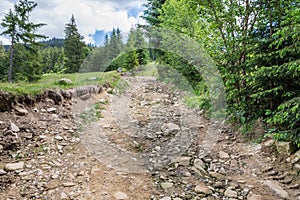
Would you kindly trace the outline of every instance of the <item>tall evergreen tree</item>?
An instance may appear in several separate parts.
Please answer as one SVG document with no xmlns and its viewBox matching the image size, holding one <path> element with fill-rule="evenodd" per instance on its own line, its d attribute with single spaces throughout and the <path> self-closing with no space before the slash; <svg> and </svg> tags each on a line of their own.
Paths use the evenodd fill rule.
<svg viewBox="0 0 300 200">
<path fill-rule="evenodd" d="M 43 73 L 56 73 L 63 72 L 64 68 L 64 55 L 63 48 L 53 47 L 47 47 L 41 51 L 41 54 L 43 58 Z"/>
<path fill-rule="evenodd" d="M 41 50 L 39 46 L 35 46 L 31 48 L 35 48 L 32 50 L 28 49 L 24 45 L 20 44 L 16 44 L 15 49 L 15 61 L 16 67 L 14 68 L 14 72 L 13 74 L 16 79 L 22 81 L 31 82 L 36 81 L 41 78 L 43 67 L 42 59 Z M 32 53 L 33 50 L 35 53 Z"/>
<path fill-rule="evenodd" d="M 109 47 L 108 47 L 110 50 L 109 59 L 113 60 L 114 59 L 122 52 L 123 48 L 123 43 L 120 29 L 118 28 L 116 29 L 114 28 L 111 34 L 109 42 Z"/>
<path fill-rule="evenodd" d="M 73 14 L 69 22 L 70 23 L 66 24 L 65 31 L 65 36 L 64 51 L 66 58 L 65 65 L 66 71 L 67 73 L 71 73 L 78 72 L 83 61 L 86 55 L 85 49 L 85 45 L 83 41 L 83 36 L 81 36 L 77 28 L 77 25 L 75 21 L 74 15 Z"/>
<path fill-rule="evenodd" d="M 136 52 L 139 64 L 140 65 L 146 65 L 148 63 L 149 57 L 149 53 L 144 36 L 144 35 L 141 29 L 139 28 L 138 28 L 134 30 L 134 47 L 136 48 Z"/>
<path fill-rule="evenodd" d="M 38 44 L 36 40 L 40 38 L 47 38 L 43 35 L 37 34 L 35 33 L 37 29 L 45 25 L 40 23 L 39 24 L 35 24 L 29 21 L 30 14 L 37 5 L 35 2 L 27 0 L 22 0 L 14 5 L 14 10 L 10 10 L 5 16 L 1 24 L 6 30 L 0 34 L 4 35 L 8 35 L 11 39 L 10 56 L 10 62 L 8 76 L 8 82 L 12 82 L 13 67 L 14 55 L 14 46 L 18 43 L 22 43 L 33 50 L 34 50 L 34 46 Z"/>
<path fill-rule="evenodd" d="M 1 41 L 0 42 L 0 80 L 4 79 L 5 78 L 5 74 L 7 74 L 8 68 L 8 57 L 4 47 Z"/>
<path fill-rule="evenodd" d="M 128 40 L 126 46 L 126 52 L 125 63 L 125 67 L 127 70 L 131 70 L 136 68 L 139 64 L 138 56 L 136 51 L 135 44 L 135 30 L 132 28 L 130 31 L 128 38 Z"/>
<path fill-rule="evenodd" d="M 160 9 L 161 11 L 162 5 L 167 1 L 165 0 L 147 0 L 147 3 L 143 5 L 146 7 L 146 11 L 145 9 L 143 18 L 152 26 L 158 26 L 160 23 L 161 22 L 159 18 L 160 14 Z"/>
</svg>

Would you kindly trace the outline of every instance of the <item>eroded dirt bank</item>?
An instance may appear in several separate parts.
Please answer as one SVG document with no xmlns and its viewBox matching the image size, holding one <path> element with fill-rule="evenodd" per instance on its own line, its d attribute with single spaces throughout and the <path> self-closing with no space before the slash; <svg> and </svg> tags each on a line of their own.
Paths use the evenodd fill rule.
<svg viewBox="0 0 300 200">
<path fill-rule="evenodd" d="M 236 132 L 225 126 L 221 127 L 216 123 L 203 118 L 197 110 L 188 109 L 182 102 L 182 93 L 172 89 L 166 85 L 148 77 L 125 78 L 129 84 L 125 93 L 117 95 L 108 87 L 92 89 L 87 93 L 78 93 L 81 98 L 70 99 L 70 94 L 63 94 L 59 102 L 49 95 L 31 107 L 18 105 L 18 109 L 0 113 L 0 128 L 1 132 L 0 149 L 0 199 L 130 199 L 134 200 L 153 199 L 171 200 L 190 199 L 258 199 L 300 199 L 299 177 L 296 171 L 300 159 L 300 155 L 293 155 L 280 161 L 274 155 L 264 151 L 274 144 L 270 140 L 261 145 L 250 145 L 238 136 Z"/>
</svg>

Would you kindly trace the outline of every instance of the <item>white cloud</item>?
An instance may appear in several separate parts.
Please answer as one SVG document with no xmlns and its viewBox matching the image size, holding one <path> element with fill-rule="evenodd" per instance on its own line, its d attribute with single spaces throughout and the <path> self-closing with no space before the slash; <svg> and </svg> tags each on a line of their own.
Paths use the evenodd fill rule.
<svg viewBox="0 0 300 200">
<path fill-rule="evenodd" d="M 139 23 L 145 23 L 142 19 L 127 16 L 130 8 L 141 7 L 145 0 L 83 0 L 63 0 L 65 1 L 57 0 L 48 1 L 42 0 L 35 0 L 38 4 L 37 8 L 32 13 L 31 20 L 36 23 L 46 23 L 47 25 L 39 29 L 39 33 L 45 34 L 50 37 L 64 37 L 64 32 L 65 24 L 69 22 L 71 16 L 73 13 L 80 33 L 85 37 L 85 41 L 92 42 L 92 38 L 88 35 L 94 34 L 96 30 L 110 31 L 114 28 L 118 27 L 123 32 L 128 32 L 133 25 Z M 0 10 L 0 17 L 2 18 L 4 13 L 10 8 L 12 8 L 12 0 L 2 0 L 3 2 L 1 6 L 4 11 Z M 4 30 L 0 27 L 0 33 Z"/>
</svg>

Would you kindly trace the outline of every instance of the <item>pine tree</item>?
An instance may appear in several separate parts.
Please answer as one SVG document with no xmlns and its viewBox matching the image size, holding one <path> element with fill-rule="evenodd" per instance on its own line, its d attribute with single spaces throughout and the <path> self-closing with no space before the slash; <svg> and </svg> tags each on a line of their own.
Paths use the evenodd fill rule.
<svg viewBox="0 0 300 200">
<path fill-rule="evenodd" d="M 0 80 L 4 79 L 4 75 L 7 74 L 8 68 L 8 57 L 4 47 L 1 41 L 0 42 Z"/>
<path fill-rule="evenodd" d="M 109 59 L 113 60 L 114 59 L 121 53 L 123 46 L 121 32 L 119 28 L 115 29 L 113 29 L 109 42 L 109 48 L 110 50 Z"/>
<path fill-rule="evenodd" d="M 34 46 L 37 45 L 36 39 L 42 38 L 46 38 L 46 36 L 35 33 L 37 29 L 45 25 L 40 23 L 39 24 L 35 24 L 29 21 L 30 14 L 37 5 L 34 1 L 22 0 L 14 5 L 14 11 L 10 10 L 5 16 L 1 24 L 6 30 L 0 34 L 4 35 L 8 35 L 11 39 L 10 56 L 10 62 L 8 76 L 8 82 L 12 82 L 13 69 L 14 55 L 14 48 L 15 44 L 19 43 L 23 43 L 27 48 L 31 48 L 34 53 Z"/>
<path fill-rule="evenodd" d="M 146 43 L 142 30 L 139 28 L 138 28 L 134 30 L 134 37 L 135 43 L 134 45 L 136 49 L 136 53 L 138 58 L 139 65 L 146 65 L 148 63 L 149 57 L 149 52 L 147 48 L 146 47 Z"/>
<path fill-rule="evenodd" d="M 144 14 L 143 18 L 152 26 L 158 26 L 160 22 L 159 18 L 160 14 L 160 9 L 161 11 L 162 5 L 167 1 L 165 0 L 147 0 L 147 2 L 144 6 L 147 8 L 144 12 Z"/>
<path fill-rule="evenodd" d="M 43 73 L 56 73 L 61 72 L 63 71 L 64 63 L 64 57 L 63 48 L 53 47 L 47 47 L 41 51 L 41 54 L 43 58 Z"/>
<path fill-rule="evenodd" d="M 138 57 L 135 46 L 135 33 L 133 27 L 130 31 L 128 40 L 126 46 L 126 52 L 127 52 L 125 60 L 125 67 L 127 70 L 131 70 L 136 68 L 139 64 Z"/>
<path fill-rule="evenodd" d="M 78 72 L 83 61 L 85 57 L 85 46 L 86 46 L 83 41 L 83 36 L 81 36 L 77 28 L 77 27 L 74 16 L 73 14 L 69 22 L 70 23 L 66 24 L 65 31 L 65 36 L 64 51 L 66 58 L 65 65 L 66 71 L 67 73 L 71 73 Z"/>
</svg>

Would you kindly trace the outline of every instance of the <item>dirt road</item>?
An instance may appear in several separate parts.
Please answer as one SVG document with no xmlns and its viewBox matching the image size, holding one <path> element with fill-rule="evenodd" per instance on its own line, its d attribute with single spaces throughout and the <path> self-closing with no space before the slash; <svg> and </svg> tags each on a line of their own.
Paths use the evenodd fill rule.
<svg viewBox="0 0 300 200">
<path fill-rule="evenodd" d="M 183 102 L 183 93 L 150 77 L 126 77 L 128 85 L 124 91 L 112 91 L 109 87 L 96 95 L 65 101 L 58 105 L 50 98 L 32 107 L 23 107 L 28 112 L 24 114 L 14 111 L 0 114 L 1 143 L 0 184 L 1 188 L 0 199 L 129 199 L 135 200 L 152 199 L 170 200 L 191 199 L 242 199 L 256 200 L 281 199 L 300 199 L 299 178 L 292 166 L 299 165 L 299 159 L 296 154 L 289 157 L 289 161 L 279 161 L 274 155 L 263 151 L 265 145 L 251 144 L 246 142 L 227 126 L 206 119 L 200 115 L 200 111 L 187 108 Z"/>
</svg>

